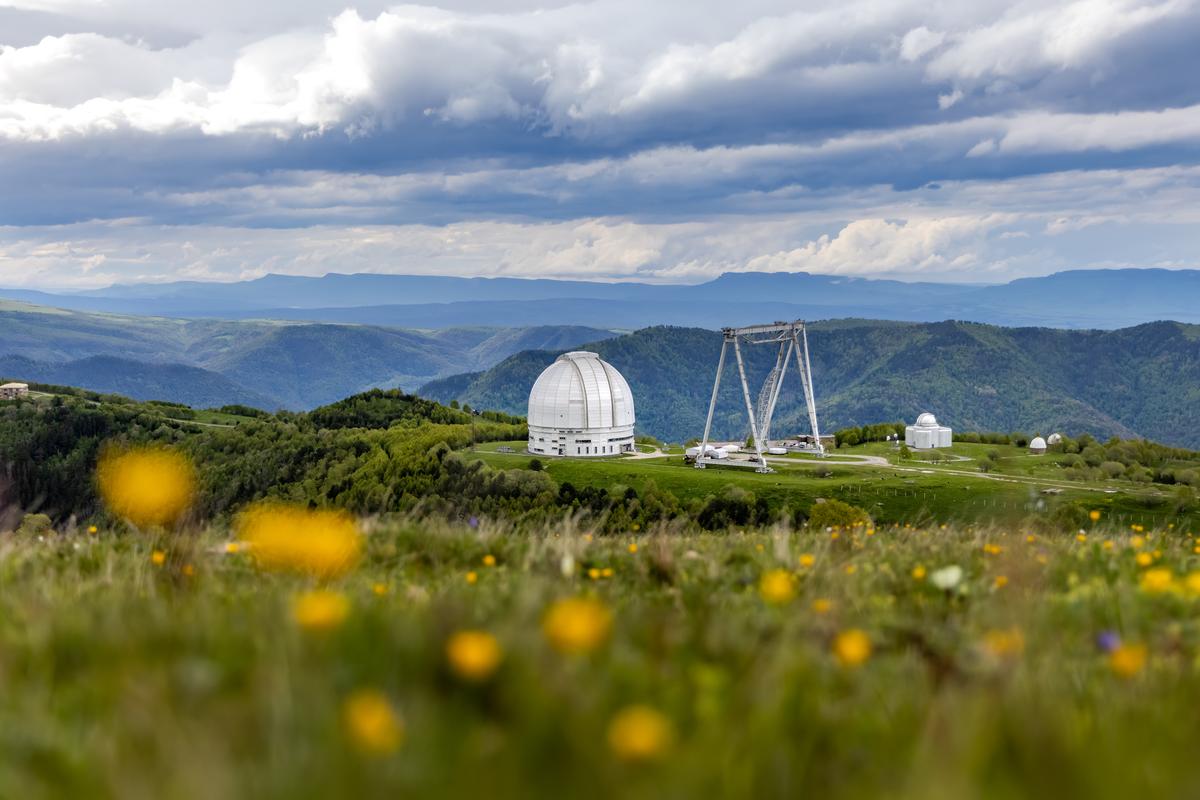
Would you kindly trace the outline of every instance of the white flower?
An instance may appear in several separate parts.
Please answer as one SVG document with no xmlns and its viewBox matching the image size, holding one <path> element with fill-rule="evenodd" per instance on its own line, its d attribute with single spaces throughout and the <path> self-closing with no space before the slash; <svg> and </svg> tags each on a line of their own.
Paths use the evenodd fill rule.
<svg viewBox="0 0 1200 800">
<path fill-rule="evenodd" d="M 962 568 L 956 565 L 951 565 L 939 569 L 930 574 L 929 579 L 932 584 L 941 589 L 946 590 L 954 589 L 961 581 L 963 576 L 963 572 Z"/>
</svg>

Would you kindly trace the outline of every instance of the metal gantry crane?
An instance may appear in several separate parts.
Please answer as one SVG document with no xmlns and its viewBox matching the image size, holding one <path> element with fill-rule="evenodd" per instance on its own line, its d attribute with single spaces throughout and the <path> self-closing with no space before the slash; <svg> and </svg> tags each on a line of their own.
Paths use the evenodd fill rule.
<svg viewBox="0 0 1200 800">
<path fill-rule="evenodd" d="M 757 457 L 756 471 L 763 473 L 773 472 L 765 461 L 764 450 L 768 446 L 772 420 L 788 365 L 794 357 L 800 378 L 815 447 L 819 454 L 824 455 L 824 448 L 821 444 L 812 385 L 811 367 L 804 321 L 794 321 L 735 328 L 724 328 L 722 345 L 702 442 L 694 466 L 701 469 L 714 460 L 708 456 L 708 443 L 727 351 L 732 345 Z M 749 345 L 778 345 L 775 367 L 768 375 L 758 395 L 757 403 L 752 401 L 740 345 L 743 341 Z"/>
</svg>

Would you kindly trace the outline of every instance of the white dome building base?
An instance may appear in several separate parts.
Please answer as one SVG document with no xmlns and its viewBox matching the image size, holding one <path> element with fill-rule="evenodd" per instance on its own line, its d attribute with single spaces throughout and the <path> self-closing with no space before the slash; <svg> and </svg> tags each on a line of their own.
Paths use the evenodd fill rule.
<svg viewBox="0 0 1200 800">
<path fill-rule="evenodd" d="M 952 446 L 952 428 L 939 425 L 935 416 L 931 413 L 926 412 L 919 415 L 914 425 L 907 426 L 905 430 L 905 444 L 909 447 L 915 449 L 932 449 Z"/>
<path fill-rule="evenodd" d="M 634 451 L 634 431 L 635 417 L 633 396 L 628 384 L 619 372 L 595 353 L 584 351 L 574 351 L 563 354 L 541 373 L 531 389 L 528 406 L 528 452 L 539 455 L 574 457 L 612 456 Z"/>
</svg>

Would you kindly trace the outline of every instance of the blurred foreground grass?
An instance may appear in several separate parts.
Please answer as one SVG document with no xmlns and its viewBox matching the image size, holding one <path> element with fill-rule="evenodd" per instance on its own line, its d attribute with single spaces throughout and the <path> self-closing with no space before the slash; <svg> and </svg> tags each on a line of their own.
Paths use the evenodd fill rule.
<svg viewBox="0 0 1200 800">
<path fill-rule="evenodd" d="M 570 526 L 519 535 L 499 527 L 400 521 L 373 526 L 355 570 L 330 581 L 258 572 L 248 554 L 216 532 L 153 539 L 120 531 L 0 540 L 0 797 L 226 798 L 231 797 L 897 797 L 904 798 L 1197 796 L 1200 682 L 1200 561 L 1195 540 L 1181 531 L 1115 531 L 1100 523 L 1083 535 L 1045 538 L 1017 530 L 862 528 L 847 531 L 593 537 Z"/>
</svg>

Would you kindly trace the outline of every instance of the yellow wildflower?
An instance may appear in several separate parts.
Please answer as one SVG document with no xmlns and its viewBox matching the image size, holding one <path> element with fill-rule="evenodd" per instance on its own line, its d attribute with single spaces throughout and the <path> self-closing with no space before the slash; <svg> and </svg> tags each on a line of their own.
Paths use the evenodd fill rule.
<svg viewBox="0 0 1200 800">
<path fill-rule="evenodd" d="M 1142 552 L 1136 554 L 1135 560 L 1138 566 L 1145 567 L 1151 565 L 1153 562 L 1153 557 L 1150 553 Z"/>
<path fill-rule="evenodd" d="M 638 547 L 637 543 L 630 543 L 627 549 L 630 554 L 636 554 L 638 551 Z"/>
<path fill-rule="evenodd" d="M 227 542 L 224 546 L 224 552 L 228 554 L 235 554 L 240 551 L 240 547 L 239 543 L 235 542 Z"/>
<path fill-rule="evenodd" d="M 799 558 L 799 565 L 804 568 L 811 568 L 815 563 L 815 556 L 807 553 L 801 555 Z"/>
<path fill-rule="evenodd" d="M 255 563 L 262 569 L 303 573 L 326 579 L 339 576 L 350 570 L 360 557 L 362 548 L 361 536 L 353 519 L 343 512 L 332 510 L 315 510 L 273 502 L 254 505 L 239 517 L 238 527 L 241 540 L 248 545 Z"/>
<path fill-rule="evenodd" d="M 592 567 L 588 571 L 588 577 L 593 580 L 598 580 L 601 576 L 601 572 L 599 568 Z"/>
<path fill-rule="evenodd" d="M 1075 535 L 1076 540 L 1084 544 L 1087 540 L 1087 534 L 1081 531 Z"/>
<path fill-rule="evenodd" d="M 354 745 L 366 754 L 380 756 L 395 752 L 403 742 L 405 732 L 403 723 L 384 694 L 376 690 L 358 690 L 344 701 L 342 712 L 343 723 Z"/>
<path fill-rule="evenodd" d="M 1136 535 L 1130 538 L 1130 545 L 1135 549 L 1141 550 L 1140 549 L 1145 546 L 1145 538 L 1142 536 Z"/>
<path fill-rule="evenodd" d="M 194 577 L 196 571 L 194 565 L 190 564 L 185 564 L 182 568 L 182 574 L 187 577 Z"/>
<path fill-rule="evenodd" d="M 624 708 L 613 717 L 607 729 L 607 738 L 610 749 L 619 759 L 632 762 L 643 762 L 659 759 L 669 750 L 674 740 L 673 725 L 667 717 L 655 709 L 644 705 L 635 705 Z"/>
<path fill-rule="evenodd" d="M 999 575 L 994 578 L 993 584 L 994 588 L 999 589 L 1006 587 L 1008 583 L 1008 578 L 1003 575 Z"/>
<path fill-rule="evenodd" d="M 486 554 L 482 560 L 483 565 L 487 567 L 494 567 L 497 563 L 494 555 L 490 554 Z"/>
<path fill-rule="evenodd" d="M 1134 677 L 1144 668 L 1147 657 L 1147 647 L 1142 644 L 1120 644 L 1112 650 L 1109 656 L 1109 667 L 1119 677 L 1127 679 Z"/>
<path fill-rule="evenodd" d="M 855 574 L 857 570 L 857 566 L 853 564 L 845 565 L 844 571 L 846 575 L 851 575 Z"/>
<path fill-rule="evenodd" d="M 983 649 L 991 656 L 998 659 L 1010 659 L 1020 656 L 1024 649 L 1024 640 L 1021 631 L 1015 628 L 1005 630 L 997 629 L 989 630 L 984 634 L 982 642 Z"/>
<path fill-rule="evenodd" d="M 446 657 L 451 668 L 458 677 L 471 682 L 481 682 L 487 680 L 497 669 L 503 658 L 503 652 L 497 639 L 488 632 L 477 630 L 466 630 L 455 633 L 448 641 L 446 647 Z"/>
<path fill-rule="evenodd" d="M 589 598 L 570 598 L 555 602 L 548 610 L 542 622 L 543 634 L 554 648 L 563 654 L 582 654 L 594 650 L 606 641 L 610 634 L 612 623 L 612 615 L 608 608 L 597 600 Z"/>
<path fill-rule="evenodd" d="M 465 578 L 469 585 L 475 585 L 478 580 L 478 574 L 474 571 L 467 571 Z"/>
<path fill-rule="evenodd" d="M 926 568 L 922 565 L 918 564 L 912 569 L 911 573 L 913 580 L 921 581 L 925 579 L 927 572 Z"/>
<path fill-rule="evenodd" d="M 826 598 L 817 598 L 812 601 L 811 607 L 812 611 L 817 614 L 827 614 L 832 608 L 832 601 Z"/>
<path fill-rule="evenodd" d="M 316 590 L 303 593 L 292 599 L 292 612 L 294 620 L 304 629 L 316 632 L 324 632 L 332 630 L 340 626 L 348 616 L 350 608 L 349 600 L 340 593 L 324 590 Z"/>
<path fill-rule="evenodd" d="M 869 638 L 866 633 L 858 629 L 849 629 L 838 634 L 835 638 L 832 646 L 833 654 L 840 665 L 847 668 L 857 667 L 867 661 L 871 654 L 872 646 Z"/>
<path fill-rule="evenodd" d="M 160 550 L 154 550 L 151 555 L 151 561 L 156 566 L 162 566 L 166 561 L 166 553 Z"/>
<path fill-rule="evenodd" d="M 87 533 L 90 535 L 95 535 L 98 533 L 98 529 L 96 525 L 92 525 L 87 528 Z"/>
<path fill-rule="evenodd" d="M 782 605 L 791 601 L 795 595 L 795 581 L 793 577 L 788 571 L 781 569 L 766 571 L 760 578 L 759 592 L 765 602 L 775 605 Z"/>
<path fill-rule="evenodd" d="M 1101 518 L 1101 511 L 1097 510 L 1093 510 L 1089 512 L 1089 517 L 1092 522 L 1098 522 Z"/>
<path fill-rule="evenodd" d="M 389 591 L 387 584 L 381 582 L 377 582 L 372 585 L 372 592 L 377 596 L 386 596 Z"/>
<path fill-rule="evenodd" d="M 1161 593 L 1169 591 L 1173 588 L 1174 582 L 1174 578 L 1170 569 L 1158 568 L 1146 570 L 1141 576 L 1139 583 L 1142 590 L 1148 593 Z"/>
<path fill-rule="evenodd" d="M 196 476 L 190 461 L 179 452 L 159 447 L 133 449 L 122 452 L 110 451 L 101 458 L 97 468 L 97 479 L 102 497 L 111 510 L 139 527 L 170 526 L 177 522 L 192 503 L 196 486 Z"/>
<path fill-rule="evenodd" d="M 606 567 L 601 570 L 601 576 L 604 578 L 611 578 L 614 574 L 614 570 L 610 567 Z"/>
</svg>

